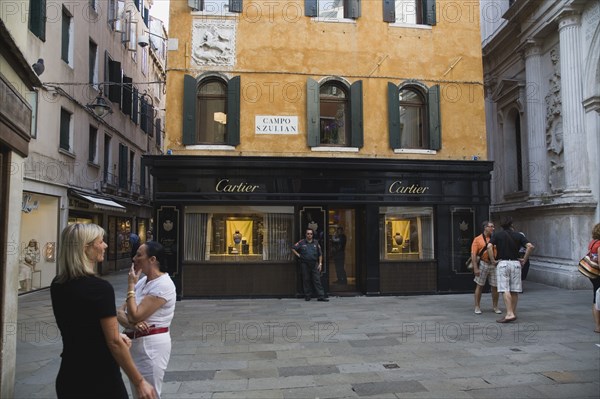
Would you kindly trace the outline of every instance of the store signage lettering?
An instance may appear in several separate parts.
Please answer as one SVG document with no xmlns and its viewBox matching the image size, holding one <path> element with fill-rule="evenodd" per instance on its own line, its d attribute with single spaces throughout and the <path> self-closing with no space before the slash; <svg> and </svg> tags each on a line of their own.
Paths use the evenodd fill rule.
<svg viewBox="0 0 600 399">
<path fill-rule="evenodd" d="M 223 192 L 230 193 L 234 192 L 239 193 L 250 193 L 254 191 L 259 188 L 259 185 L 252 185 L 245 182 L 241 182 L 237 184 L 231 184 L 229 179 L 222 179 L 215 185 L 215 190 L 218 192 Z"/>
<path fill-rule="evenodd" d="M 407 185 L 403 185 L 403 181 L 394 181 L 389 187 L 388 192 L 392 194 L 424 194 L 430 187 L 422 187 L 417 184 Z"/>
<path fill-rule="evenodd" d="M 257 115 L 255 118 L 255 130 L 256 134 L 298 134 L 298 116 L 275 116 Z"/>
</svg>

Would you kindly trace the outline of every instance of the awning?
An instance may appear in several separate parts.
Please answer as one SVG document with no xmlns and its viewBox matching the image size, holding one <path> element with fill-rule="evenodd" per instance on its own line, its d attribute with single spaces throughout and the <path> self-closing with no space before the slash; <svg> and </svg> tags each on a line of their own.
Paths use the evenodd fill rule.
<svg viewBox="0 0 600 399">
<path fill-rule="evenodd" d="M 95 209 L 120 212 L 126 212 L 127 208 L 121 205 L 116 202 L 106 198 L 95 197 L 90 195 L 80 193 L 75 191 L 71 191 L 72 194 L 91 203 Z"/>
</svg>

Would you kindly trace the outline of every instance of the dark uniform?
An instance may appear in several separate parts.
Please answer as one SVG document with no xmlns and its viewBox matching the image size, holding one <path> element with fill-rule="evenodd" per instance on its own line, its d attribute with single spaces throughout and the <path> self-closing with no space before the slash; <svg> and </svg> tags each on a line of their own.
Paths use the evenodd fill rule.
<svg viewBox="0 0 600 399">
<path fill-rule="evenodd" d="M 304 294 L 306 299 L 309 300 L 312 292 L 311 283 L 319 299 L 324 299 L 324 291 L 320 279 L 320 273 L 318 269 L 318 263 L 319 259 L 322 255 L 322 251 L 318 241 L 314 238 L 310 243 L 306 239 L 302 239 L 295 244 L 293 248 L 300 256 L 299 261 L 300 259 L 302 273 Z"/>
</svg>

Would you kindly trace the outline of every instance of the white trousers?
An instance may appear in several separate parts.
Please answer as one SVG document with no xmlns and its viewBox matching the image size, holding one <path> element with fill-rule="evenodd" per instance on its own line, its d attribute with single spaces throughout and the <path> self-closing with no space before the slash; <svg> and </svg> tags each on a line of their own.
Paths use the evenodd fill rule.
<svg viewBox="0 0 600 399">
<path fill-rule="evenodd" d="M 138 369 L 143 376 L 154 387 L 160 399 L 162 384 L 165 371 L 168 365 L 171 351 L 171 338 L 169 332 L 141 337 L 133 339 L 130 351 L 133 359 Z M 137 399 L 137 392 L 132 383 L 131 388 L 133 397 Z"/>
</svg>

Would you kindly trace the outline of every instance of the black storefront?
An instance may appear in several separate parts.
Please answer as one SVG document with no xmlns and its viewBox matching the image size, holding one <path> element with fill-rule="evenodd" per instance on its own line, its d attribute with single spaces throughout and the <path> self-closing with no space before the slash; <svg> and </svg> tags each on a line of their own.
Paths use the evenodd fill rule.
<svg viewBox="0 0 600 399">
<path fill-rule="evenodd" d="M 466 269 L 465 262 L 470 255 L 471 240 L 479 231 L 479 225 L 489 216 L 491 161 L 448 161 L 318 158 L 236 157 L 210 156 L 149 156 L 144 159 L 154 180 L 156 239 L 164 244 L 169 255 L 169 268 L 176 281 L 180 298 L 221 297 L 301 296 L 301 283 L 297 267 L 290 250 L 293 243 L 302 238 L 307 227 L 314 228 L 325 252 L 324 287 L 334 295 L 399 295 L 471 291 L 473 287 L 472 276 Z M 340 234 L 346 244 L 340 250 Z M 342 283 L 340 273 L 348 274 Z"/>
</svg>

